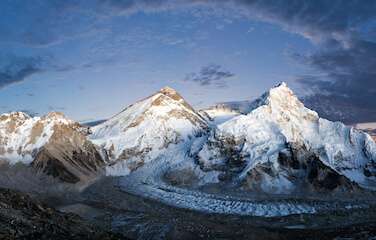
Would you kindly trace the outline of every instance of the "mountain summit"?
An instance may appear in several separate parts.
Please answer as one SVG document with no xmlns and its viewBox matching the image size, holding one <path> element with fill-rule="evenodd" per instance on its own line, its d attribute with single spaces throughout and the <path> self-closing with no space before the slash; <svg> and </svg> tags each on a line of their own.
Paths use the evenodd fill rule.
<svg viewBox="0 0 376 240">
<path fill-rule="evenodd" d="M 251 104 L 252 108 L 248 114 L 237 116 L 219 125 L 213 132 L 207 143 L 199 154 L 201 166 L 207 170 L 217 170 L 224 169 L 223 176 L 243 183 L 245 188 L 257 189 L 268 192 L 293 192 L 298 186 L 305 185 L 307 189 L 317 190 L 352 189 L 356 188 L 353 182 L 366 187 L 375 184 L 376 168 L 376 146 L 370 136 L 353 128 L 338 122 L 333 122 L 320 118 L 317 113 L 305 107 L 292 92 L 284 82 L 268 91 Z"/>
<path fill-rule="evenodd" d="M 189 151 L 189 142 L 207 132 L 209 127 L 204 117 L 194 110 L 181 96 L 178 92 L 171 88 L 165 87 L 153 95 L 134 104 L 129 106 L 124 110 L 112 118 L 101 124 L 92 128 L 93 133 L 90 137 L 93 142 L 105 149 L 105 154 L 110 164 L 108 168 L 109 174 L 123 175 L 158 157 L 166 151 L 173 151 L 177 148 L 184 152 Z"/>
<path fill-rule="evenodd" d="M 163 87 L 165 88 L 160 89 L 159 93 L 160 93 L 173 99 L 177 101 L 184 101 L 184 100 L 180 94 L 174 89 L 168 86 Z"/>
</svg>

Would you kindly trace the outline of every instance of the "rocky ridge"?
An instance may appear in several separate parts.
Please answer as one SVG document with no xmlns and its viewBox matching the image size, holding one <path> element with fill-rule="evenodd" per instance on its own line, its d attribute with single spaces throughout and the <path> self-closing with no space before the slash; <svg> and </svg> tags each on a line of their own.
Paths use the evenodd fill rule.
<svg viewBox="0 0 376 240">
<path fill-rule="evenodd" d="M 11 164 L 22 163 L 31 165 L 40 171 L 58 178 L 67 182 L 74 183 L 94 177 L 100 172 L 104 164 L 103 160 L 93 144 L 87 140 L 88 129 L 71 120 L 67 119 L 63 114 L 54 112 L 42 117 L 32 117 L 20 112 L 7 113 L 0 116 L 0 160 Z"/>
</svg>

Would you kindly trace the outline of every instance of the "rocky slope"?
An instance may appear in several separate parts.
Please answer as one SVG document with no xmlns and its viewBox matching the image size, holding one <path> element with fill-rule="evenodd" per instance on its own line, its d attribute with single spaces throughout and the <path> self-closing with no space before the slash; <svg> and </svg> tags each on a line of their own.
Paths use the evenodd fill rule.
<svg viewBox="0 0 376 240">
<path fill-rule="evenodd" d="M 224 173 L 220 177 L 224 180 L 239 182 L 246 188 L 261 190 L 266 192 L 281 193 L 291 192 L 304 185 L 301 189 L 326 190 L 355 189 L 359 185 L 366 187 L 374 187 L 376 172 L 376 145 L 369 135 L 338 122 L 333 122 L 320 118 L 317 113 L 306 108 L 283 82 L 278 86 L 273 88 L 251 104 L 250 112 L 246 115 L 237 116 L 217 126 L 208 141 L 199 154 L 199 163 L 206 171 L 219 170 Z"/>
<path fill-rule="evenodd" d="M 26 164 L 30 164 L 40 171 L 58 178 L 67 182 L 73 183 L 93 177 L 100 171 L 104 163 L 96 148 L 86 137 L 88 133 L 88 129 L 82 127 L 77 123 L 68 119 L 63 115 L 59 113 L 51 113 L 42 117 L 32 117 L 20 112 L 0 115 L 0 160 L 13 164 L 20 162 Z"/>
<path fill-rule="evenodd" d="M 0 239 L 74 239 L 109 239 L 125 239 L 127 238 L 106 232 L 88 224 L 79 217 L 73 214 L 68 214 L 59 212 L 38 201 L 37 201 L 26 195 L 15 191 L 7 190 L 0 188 Z"/>
<path fill-rule="evenodd" d="M 115 116 L 101 124 L 92 128 L 93 134 L 89 137 L 93 142 L 105 150 L 104 154 L 110 163 L 107 169 L 107 174 L 112 175 L 125 175 L 141 166 L 145 163 L 155 159 L 160 158 L 165 154 L 173 157 L 175 153 L 184 154 L 192 154 L 194 142 L 199 142 L 205 139 L 205 135 L 209 132 L 209 127 L 205 118 L 197 112 L 173 89 L 166 87 L 149 97 L 131 105 Z"/>
</svg>

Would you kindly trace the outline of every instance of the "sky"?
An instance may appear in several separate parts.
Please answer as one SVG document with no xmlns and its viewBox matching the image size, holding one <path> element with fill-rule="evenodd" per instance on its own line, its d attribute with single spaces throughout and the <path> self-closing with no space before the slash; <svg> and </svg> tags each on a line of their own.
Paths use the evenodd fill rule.
<svg viewBox="0 0 376 240">
<path fill-rule="evenodd" d="M 82 122 L 108 118 L 134 102 L 154 93 L 164 86 L 175 87 L 194 107 L 203 108 L 219 102 L 241 100 L 251 100 L 283 80 L 309 105 L 320 110 L 327 109 L 329 105 L 338 111 L 327 117 L 337 120 L 339 111 L 349 113 L 340 121 L 376 121 L 376 1 L 372 0 L 227 0 L 52 0 L 1 0 L 0 5 L 0 112 L 25 111 L 33 115 L 42 115 L 51 111 L 64 112 L 68 117 Z"/>
</svg>

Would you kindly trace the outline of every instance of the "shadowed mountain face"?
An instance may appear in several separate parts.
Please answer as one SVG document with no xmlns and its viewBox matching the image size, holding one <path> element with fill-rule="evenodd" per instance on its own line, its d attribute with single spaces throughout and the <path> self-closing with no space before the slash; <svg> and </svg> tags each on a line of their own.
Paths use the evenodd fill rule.
<svg viewBox="0 0 376 240">
<path fill-rule="evenodd" d="M 86 139 L 86 136 L 82 133 L 69 126 L 61 125 L 63 126 L 55 126 L 54 131 L 48 143 L 43 146 L 38 153 L 32 163 L 32 166 L 45 173 L 52 176 L 57 177 L 65 182 L 74 183 L 81 181 L 89 180 L 96 177 L 101 171 L 104 165 L 102 158 L 96 149 L 96 148 L 90 141 Z"/>
</svg>

